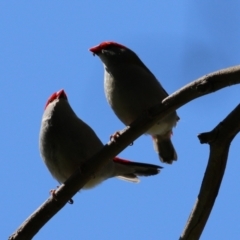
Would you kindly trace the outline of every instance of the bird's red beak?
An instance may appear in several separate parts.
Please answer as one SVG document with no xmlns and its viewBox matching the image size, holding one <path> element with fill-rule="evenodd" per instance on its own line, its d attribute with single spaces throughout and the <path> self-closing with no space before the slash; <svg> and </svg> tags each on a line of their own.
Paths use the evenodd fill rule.
<svg viewBox="0 0 240 240">
<path fill-rule="evenodd" d="M 56 98 L 66 98 L 67 95 L 66 94 L 64 90 L 62 89 L 60 90 L 56 93 Z"/>
<path fill-rule="evenodd" d="M 96 45 L 98 46 L 95 46 L 89 49 L 89 51 L 93 52 L 92 53 L 96 54 L 101 51 L 102 47 L 101 49 L 101 45 Z"/>
</svg>

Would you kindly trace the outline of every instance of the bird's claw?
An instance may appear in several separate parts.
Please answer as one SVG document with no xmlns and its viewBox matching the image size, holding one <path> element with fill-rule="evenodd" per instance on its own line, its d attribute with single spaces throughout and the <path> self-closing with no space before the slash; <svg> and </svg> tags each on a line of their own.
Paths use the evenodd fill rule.
<svg viewBox="0 0 240 240">
<path fill-rule="evenodd" d="M 57 201 L 56 190 L 55 189 L 51 189 L 50 192 L 49 192 L 52 197 L 55 201 Z M 58 186 L 57 187 L 58 189 Z"/>
<path fill-rule="evenodd" d="M 57 189 L 51 189 L 50 192 L 50 194 L 55 201 L 57 201 L 56 190 Z M 69 204 L 73 204 L 74 202 L 71 198 L 68 202 Z M 58 189 L 58 186 L 57 187 Z"/>
<path fill-rule="evenodd" d="M 112 142 L 116 142 L 117 138 L 119 138 L 121 134 L 119 131 L 116 131 L 115 133 L 110 136 L 110 141 Z"/>
</svg>

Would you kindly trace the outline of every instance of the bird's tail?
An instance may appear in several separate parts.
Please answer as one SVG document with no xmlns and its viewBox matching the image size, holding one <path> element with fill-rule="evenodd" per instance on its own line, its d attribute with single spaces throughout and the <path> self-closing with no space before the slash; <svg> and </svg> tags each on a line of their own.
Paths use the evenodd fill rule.
<svg viewBox="0 0 240 240">
<path fill-rule="evenodd" d="M 158 174 L 160 172 L 161 166 L 159 166 L 151 164 L 141 163 L 137 162 L 133 162 L 116 157 L 113 160 L 115 164 L 115 176 L 120 179 L 132 182 L 137 183 L 140 181 L 138 177 L 139 176 L 150 176 Z"/>
<path fill-rule="evenodd" d="M 154 148 L 155 150 L 158 154 L 161 161 L 165 163 L 172 164 L 172 162 L 177 160 L 177 154 L 172 143 L 170 138 L 171 136 L 171 132 L 163 136 L 162 135 L 158 135 L 152 136 L 154 144 Z"/>
</svg>

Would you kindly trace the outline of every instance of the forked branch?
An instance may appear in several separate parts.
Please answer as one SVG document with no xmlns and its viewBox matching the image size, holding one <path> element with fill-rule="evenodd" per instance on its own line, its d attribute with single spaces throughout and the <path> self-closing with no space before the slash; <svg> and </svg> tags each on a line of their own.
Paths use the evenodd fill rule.
<svg viewBox="0 0 240 240">
<path fill-rule="evenodd" d="M 24 222 L 8 239 L 23 240 L 32 239 L 32 238 L 71 198 L 81 189 L 98 170 L 112 158 L 117 155 L 135 140 L 148 130 L 149 128 L 165 116 L 176 109 L 194 99 L 221 89 L 225 87 L 240 83 L 240 66 L 235 66 L 237 67 L 228 68 L 205 76 L 187 85 L 169 96 L 163 100 L 163 103 L 148 110 L 148 112 L 141 116 L 122 132 L 122 133 L 115 143 L 111 142 L 105 145 L 101 151 L 90 158 L 82 168 L 85 170 L 80 173 L 77 171 L 63 184 L 56 190 L 56 198 L 49 197 L 32 215 L 27 218 Z"/>
<path fill-rule="evenodd" d="M 199 239 L 214 205 L 214 203 L 219 191 L 227 162 L 229 149 L 231 143 L 233 139 L 237 134 L 240 130 L 240 103 L 230 114 L 211 131 L 206 133 L 203 133 L 198 136 L 201 143 L 208 143 L 210 146 L 210 151 L 208 163 L 203 179 L 199 194 L 195 204 L 189 217 L 188 221 L 182 234 L 179 240 L 194 240 Z"/>
</svg>

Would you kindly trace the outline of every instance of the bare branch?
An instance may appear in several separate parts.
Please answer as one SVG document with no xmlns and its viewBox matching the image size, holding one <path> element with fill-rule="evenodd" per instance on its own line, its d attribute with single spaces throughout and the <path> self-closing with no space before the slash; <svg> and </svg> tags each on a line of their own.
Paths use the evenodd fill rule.
<svg viewBox="0 0 240 240">
<path fill-rule="evenodd" d="M 229 149 L 231 142 L 240 130 L 240 103 L 231 113 L 210 132 L 200 134 L 199 137 L 201 143 L 208 143 L 210 146 L 210 152 L 209 159 L 198 197 L 190 215 L 187 223 L 180 239 L 182 240 L 199 239 L 207 221 L 212 209 L 219 190 L 224 173 L 227 161 Z"/>
<path fill-rule="evenodd" d="M 198 97 L 211 93 L 227 86 L 240 83 L 240 66 L 236 66 L 207 75 L 191 83 L 164 99 L 163 103 L 157 106 L 152 108 L 146 113 L 141 116 L 122 132 L 121 136 L 118 138 L 116 143 L 112 142 L 105 145 L 101 151 L 90 158 L 82 168 L 85 170 L 80 173 L 77 171 L 63 184 L 56 190 L 56 197 L 57 201 L 51 197 L 40 206 L 9 238 L 10 240 L 17 239 L 31 239 L 45 224 L 52 217 L 82 188 L 99 169 L 111 159 L 118 154 L 144 133 L 153 125 L 162 118 L 171 112 L 190 101 Z"/>
</svg>

